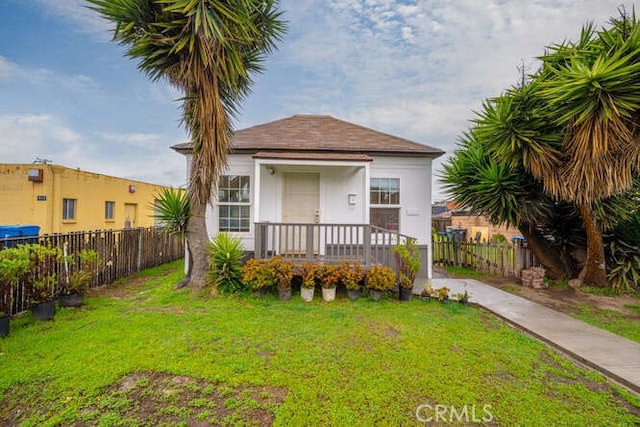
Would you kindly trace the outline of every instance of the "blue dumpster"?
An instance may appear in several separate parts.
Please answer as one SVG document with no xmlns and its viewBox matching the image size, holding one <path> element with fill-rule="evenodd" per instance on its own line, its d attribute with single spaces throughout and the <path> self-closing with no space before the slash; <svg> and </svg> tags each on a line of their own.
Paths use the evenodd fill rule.
<svg viewBox="0 0 640 427">
<path fill-rule="evenodd" d="M 0 227 L 0 247 L 13 247 L 19 244 L 33 243 L 37 243 L 40 227 L 35 225 L 5 225 Z"/>
</svg>

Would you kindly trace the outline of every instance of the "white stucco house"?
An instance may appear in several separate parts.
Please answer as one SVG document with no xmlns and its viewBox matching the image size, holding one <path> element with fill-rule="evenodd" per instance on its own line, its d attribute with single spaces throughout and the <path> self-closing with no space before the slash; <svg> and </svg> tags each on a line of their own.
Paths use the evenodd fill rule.
<svg viewBox="0 0 640 427">
<path fill-rule="evenodd" d="M 227 168 L 219 184 L 218 193 L 207 214 L 207 227 L 211 235 L 224 231 L 240 237 L 248 251 L 253 251 L 256 257 L 267 257 L 275 253 L 300 259 L 316 259 L 360 258 L 366 263 L 379 261 L 379 255 L 404 236 L 415 238 L 423 249 L 426 266 L 421 273 L 422 277 L 431 278 L 431 214 L 432 160 L 445 153 L 441 150 L 324 115 L 296 115 L 287 118 L 237 131 L 234 135 Z M 188 177 L 192 150 L 190 142 L 171 147 L 186 156 Z"/>
</svg>

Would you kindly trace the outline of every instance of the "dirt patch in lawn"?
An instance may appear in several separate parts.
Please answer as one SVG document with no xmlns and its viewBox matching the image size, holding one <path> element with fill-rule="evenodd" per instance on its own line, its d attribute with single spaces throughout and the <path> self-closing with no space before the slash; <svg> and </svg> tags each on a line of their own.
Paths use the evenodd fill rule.
<svg viewBox="0 0 640 427">
<path fill-rule="evenodd" d="M 287 393 L 285 389 L 273 387 L 250 387 L 244 386 L 234 387 L 224 384 L 215 384 L 196 378 L 152 372 L 144 372 L 127 376 L 110 388 L 109 393 L 114 402 L 125 399 L 129 403 L 122 408 L 116 403 L 115 407 L 109 409 L 116 411 L 119 417 L 128 419 L 140 424 L 159 425 L 164 423 L 194 426 L 202 426 L 216 424 L 270 426 L 273 422 L 275 409 L 284 399 Z M 102 408 L 86 408 L 89 413 Z"/>
<path fill-rule="evenodd" d="M 152 426 L 167 425 L 202 426 L 225 425 L 272 426 L 275 410 L 283 401 L 287 394 L 287 389 L 265 386 L 233 386 L 213 383 L 197 378 L 154 372 L 142 372 L 126 376 L 110 387 L 90 406 L 79 409 L 78 419 L 83 421 L 71 422 L 67 425 L 112 425 L 112 421 L 122 425 Z M 47 412 L 45 402 L 31 402 L 20 399 L 12 404 L 13 399 L 5 398 L 0 408 L 0 425 L 18 425 L 37 414 L 44 419 L 56 414 Z M 6 396 L 20 396 L 18 389 L 15 394 L 9 392 Z"/>
</svg>

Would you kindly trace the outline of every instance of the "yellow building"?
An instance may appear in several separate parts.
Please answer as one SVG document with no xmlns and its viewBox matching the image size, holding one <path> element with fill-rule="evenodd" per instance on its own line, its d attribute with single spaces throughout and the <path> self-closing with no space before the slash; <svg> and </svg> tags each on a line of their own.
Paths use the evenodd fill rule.
<svg viewBox="0 0 640 427">
<path fill-rule="evenodd" d="M 164 186 L 125 179 L 49 164 L 0 164 L 0 225 L 39 225 L 41 234 L 61 233 L 80 231 L 152 226 L 155 222 L 153 216 L 153 202 Z"/>
</svg>

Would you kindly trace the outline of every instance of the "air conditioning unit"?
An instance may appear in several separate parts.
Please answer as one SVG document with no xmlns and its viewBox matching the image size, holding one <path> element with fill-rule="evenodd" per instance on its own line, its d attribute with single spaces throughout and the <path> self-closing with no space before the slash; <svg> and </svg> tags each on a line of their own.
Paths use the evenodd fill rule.
<svg viewBox="0 0 640 427">
<path fill-rule="evenodd" d="M 33 168 L 28 170 L 28 180 L 34 182 L 43 182 L 43 169 Z"/>
</svg>

